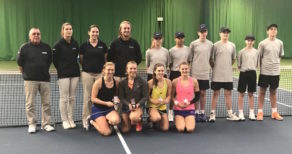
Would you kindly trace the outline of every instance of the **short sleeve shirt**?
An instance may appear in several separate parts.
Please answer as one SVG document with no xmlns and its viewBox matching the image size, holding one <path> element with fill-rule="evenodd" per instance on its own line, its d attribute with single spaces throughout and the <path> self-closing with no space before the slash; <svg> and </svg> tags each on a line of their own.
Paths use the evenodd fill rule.
<svg viewBox="0 0 292 154">
<path fill-rule="evenodd" d="M 212 81 L 215 82 L 233 82 L 232 64 L 232 60 L 235 60 L 236 58 L 236 48 L 234 43 L 227 41 L 229 42 L 224 43 L 221 41 L 219 41 L 215 43 L 212 51 L 212 58 L 214 62 L 214 66 L 212 74 Z"/>
</svg>

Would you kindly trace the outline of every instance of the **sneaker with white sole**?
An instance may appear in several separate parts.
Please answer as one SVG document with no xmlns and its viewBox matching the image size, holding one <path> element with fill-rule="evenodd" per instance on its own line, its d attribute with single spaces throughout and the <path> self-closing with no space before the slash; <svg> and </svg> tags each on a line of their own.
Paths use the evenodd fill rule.
<svg viewBox="0 0 292 154">
<path fill-rule="evenodd" d="M 239 118 L 233 113 L 229 114 L 228 113 L 226 119 L 232 121 L 239 121 Z"/>
<path fill-rule="evenodd" d="M 88 116 L 84 124 L 83 123 L 83 127 L 84 127 L 86 131 L 89 131 L 90 127 L 90 124 L 91 116 Z"/>
<path fill-rule="evenodd" d="M 256 120 L 255 114 L 254 113 L 250 113 L 249 116 L 249 120 L 254 121 Z"/>
<path fill-rule="evenodd" d="M 239 117 L 239 121 L 245 121 L 245 119 L 244 114 L 239 114 L 238 119 Z"/>
<path fill-rule="evenodd" d="M 33 125 L 29 125 L 28 132 L 28 133 L 33 134 L 31 133 L 36 133 L 36 125 L 32 124 Z"/>
<path fill-rule="evenodd" d="M 48 132 L 55 131 L 55 128 L 50 125 L 46 125 L 46 126 L 40 128 L 43 130 L 47 131 Z"/>
<path fill-rule="evenodd" d="M 216 118 L 215 114 L 212 112 L 210 113 L 209 122 L 215 122 Z"/>
<path fill-rule="evenodd" d="M 67 121 L 63 121 L 62 125 L 64 129 L 70 129 L 71 127 L 69 122 Z"/>
</svg>

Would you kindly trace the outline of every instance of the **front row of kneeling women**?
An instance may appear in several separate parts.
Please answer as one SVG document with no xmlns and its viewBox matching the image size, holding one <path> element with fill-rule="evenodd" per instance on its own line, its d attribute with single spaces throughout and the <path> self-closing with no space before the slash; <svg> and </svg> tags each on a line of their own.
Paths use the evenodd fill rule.
<svg viewBox="0 0 292 154">
<path fill-rule="evenodd" d="M 94 126 L 99 133 L 106 136 L 111 134 L 110 125 L 117 126 L 121 121 L 121 131 L 125 133 L 129 132 L 133 124 L 136 128 L 136 131 L 142 131 L 142 116 L 144 107 L 147 107 L 149 115 L 149 121 L 154 125 L 164 131 L 168 131 L 169 127 L 169 123 L 167 113 L 167 104 L 174 101 L 174 106 L 175 126 L 179 132 L 193 132 L 195 128 L 195 122 L 194 105 L 199 99 L 199 88 L 197 80 L 189 76 L 189 67 L 188 63 L 184 62 L 179 67 L 181 74 L 181 76 L 171 82 L 170 80 L 164 77 L 165 71 L 164 65 L 159 63 L 154 66 L 153 75 L 153 79 L 149 80 L 148 83 L 143 79 L 137 75 L 137 64 L 133 61 L 129 61 L 126 67 L 126 71 L 127 75 L 126 79 L 119 81 L 114 79 L 115 67 L 114 63 L 110 62 L 105 63 L 103 70 L 103 76 L 95 81 L 92 90 L 91 100 L 93 104 L 92 109 L 92 114 L 89 118 L 90 124 Z M 119 113 L 120 111 L 122 120 L 120 118 Z"/>
</svg>

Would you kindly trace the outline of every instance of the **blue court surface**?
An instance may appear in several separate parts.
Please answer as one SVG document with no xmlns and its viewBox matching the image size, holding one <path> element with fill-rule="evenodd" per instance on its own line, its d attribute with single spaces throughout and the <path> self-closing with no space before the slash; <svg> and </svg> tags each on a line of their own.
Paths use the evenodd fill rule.
<svg viewBox="0 0 292 154">
<path fill-rule="evenodd" d="M 57 123 L 55 132 L 46 132 L 39 129 L 36 134 L 27 134 L 27 127 L 22 127 L 0 128 L 0 154 L 17 154 L 21 153 L 30 154 L 91 154 L 95 153 L 100 154 L 122 154 L 126 153 L 141 154 L 192 154 L 196 153 L 201 154 L 285 154 L 291 154 L 292 148 L 292 116 L 285 116 L 283 121 L 276 121 L 268 117 L 264 117 L 264 121 L 260 122 L 247 120 L 243 122 L 238 122 L 228 121 L 223 118 L 218 118 L 215 123 L 197 123 L 195 132 L 191 134 L 185 133 L 181 134 L 176 131 L 172 124 L 169 132 L 162 132 L 157 130 L 144 127 L 143 132 L 135 132 L 134 130 L 128 134 L 118 134 L 122 136 L 120 139 L 115 131 L 110 137 L 104 137 L 98 134 L 93 128 L 89 131 L 85 131 L 79 123 L 77 129 L 67 130 L 63 130 L 62 126 Z"/>
</svg>

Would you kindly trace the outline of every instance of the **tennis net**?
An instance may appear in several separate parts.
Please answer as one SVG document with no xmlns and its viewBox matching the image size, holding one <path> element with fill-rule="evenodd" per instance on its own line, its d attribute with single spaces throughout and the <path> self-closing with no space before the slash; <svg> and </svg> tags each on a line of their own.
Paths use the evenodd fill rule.
<svg viewBox="0 0 292 154">
<path fill-rule="evenodd" d="M 0 73 L 0 127 L 5 127 L 20 126 L 27 125 L 25 110 L 25 96 L 22 75 L 19 73 L 13 72 L 8 73 Z M 281 67 L 280 86 L 277 92 L 277 96 L 278 110 L 280 114 L 285 116 L 292 115 L 292 84 L 291 80 L 292 74 L 292 67 Z M 52 122 L 57 123 L 61 122 L 60 112 L 59 107 L 59 94 L 57 80 L 57 76 L 55 72 L 51 72 L 51 106 Z M 74 116 L 74 121 L 81 121 L 82 117 L 82 105 L 83 95 L 81 81 L 79 83 L 76 93 L 76 102 Z M 237 69 L 234 69 L 234 77 L 232 97 L 232 107 L 234 111 L 238 111 L 238 107 L 237 103 L 238 95 L 237 88 L 239 72 Z M 216 115 L 218 117 L 226 117 L 226 108 L 224 98 L 223 90 L 222 90 L 217 104 Z M 41 121 L 41 99 L 38 93 L 35 102 L 35 110 L 36 110 L 38 125 Z M 264 107 L 264 115 L 267 116 L 271 115 L 271 109 L 270 104 L 269 93 L 267 89 Z M 207 92 L 207 97 L 206 110 L 207 116 L 210 112 L 211 100 L 212 94 L 212 90 L 208 89 Z M 145 69 L 139 69 L 137 74 L 146 80 L 147 74 Z M 245 115 L 248 115 L 248 110 L 247 95 L 246 93 L 244 100 L 244 111 Z M 255 99 L 255 111 L 257 111 L 257 95 L 259 90 L 257 87 L 257 91 L 258 92 L 254 93 Z"/>
</svg>

